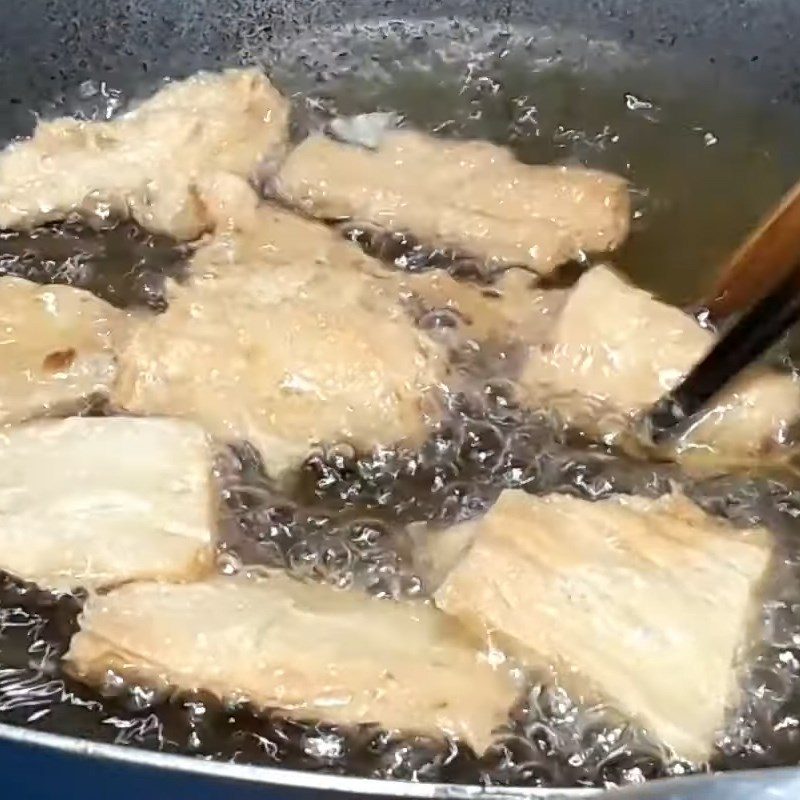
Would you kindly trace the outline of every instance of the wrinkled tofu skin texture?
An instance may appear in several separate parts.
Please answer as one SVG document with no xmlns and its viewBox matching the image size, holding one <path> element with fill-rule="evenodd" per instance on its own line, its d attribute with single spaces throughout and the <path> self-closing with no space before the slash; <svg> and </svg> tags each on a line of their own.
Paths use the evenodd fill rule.
<svg viewBox="0 0 800 800">
<path fill-rule="evenodd" d="M 605 700 L 637 720 L 681 757 L 700 762 L 708 757 L 730 701 L 735 700 L 737 651 L 745 640 L 752 611 L 752 593 L 766 569 L 770 552 L 768 532 L 760 528 L 742 532 L 710 517 L 681 495 L 652 500 L 631 496 L 591 502 L 562 495 L 539 497 L 509 489 L 483 518 L 460 525 L 429 554 L 426 567 L 442 580 L 434 595 L 437 606 L 531 667 L 553 667 L 557 679 L 588 701 Z"/>
<path fill-rule="evenodd" d="M 62 285 L 38 285 L 22 278 L 0 277 L 0 426 L 43 415 L 80 411 L 91 398 L 108 396 L 117 374 L 115 350 L 124 337 L 127 324 L 124 313 L 87 292 Z"/>
<path fill-rule="evenodd" d="M 630 206 L 626 181 L 614 175 L 585 169 L 550 166 L 527 166 L 516 160 L 509 150 L 484 142 L 441 139 L 412 131 L 396 131 L 383 135 L 376 150 L 340 143 L 322 135 L 311 136 L 290 153 L 277 176 L 276 189 L 282 198 L 312 215 L 327 219 L 350 219 L 386 230 L 410 233 L 430 246 L 450 248 L 479 258 L 494 266 L 522 265 L 544 274 L 588 251 L 608 251 L 623 242 L 629 229 Z"/>
<path fill-rule="evenodd" d="M 419 443 L 426 435 L 428 420 L 440 414 L 435 396 L 447 366 L 438 346 L 417 328 L 402 307 L 396 285 L 376 262 L 323 226 L 268 205 L 241 215 L 228 213 L 232 228 L 199 248 L 191 264 L 193 276 L 189 284 L 172 288 L 167 312 L 137 327 L 121 357 L 121 373 L 114 404 L 133 413 L 170 415 L 192 419 L 223 441 L 248 440 L 260 450 L 268 472 L 277 478 L 300 464 L 315 444 L 346 442 L 361 450 L 400 442 Z M 229 208 L 221 192 L 219 208 Z"/>
<path fill-rule="evenodd" d="M 265 579 L 219 578 L 187 585 L 134 584 L 88 600 L 66 658 L 71 670 L 86 681 L 101 678 L 108 668 L 124 676 L 188 690 L 203 689 L 225 699 L 245 699 L 262 708 L 277 708 L 296 718 L 346 724 L 375 723 L 386 729 L 461 738 L 480 753 L 490 744 L 493 729 L 505 721 L 517 693 L 507 673 L 490 667 L 443 615 L 427 605 L 380 600 L 354 591 L 340 591 L 321 584 L 302 584 L 280 573 Z"/>
<path fill-rule="evenodd" d="M 533 350 L 520 381 L 528 405 L 558 409 L 566 420 L 601 436 L 613 436 L 624 430 L 635 413 L 646 410 L 678 382 L 713 346 L 714 336 L 681 310 L 653 298 L 649 293 L 630 285 L 609 268 L 599 266 L 583 275 L 569 296 L 543 346 Z M 771 443 L 784 441 L 788 426 L 800 412 L 800 385 L 795 377 L 762 368 L 752 368 L 737 378 L 710 403 L 705 413 L 678 445 L 679 451 L 712 449 L 716 454 L 735 456 L 757 455 Z"/>
<path fill-rule="evenodd" d="M 131 111 L 111 121 L 84 121 L 66 118 L 40 122 L 31 138 L 11 144 L 0 156 L 0 228 L 25 229 L 63 219 L 76 212 L 105 217 L 131 218 L 152 232 L 168 234 L 180 240 L 193 240 L 210 226 L 194 184 L 201 175 L 221 170 L 247 177 L 263 159 L 282 155 L 288 134 L 289 104 L 259 71 L 251 69 L 238 69 L 215 73 L 199 73 L 183 81 L 169 84 Z"/>
<path fill-rule="evenodd" d="M 103 588 L 128 581 L 147 579 L 184 580 L 196 578 L 210 566 L 216 511 L 216 493 L 212 486 L 212 453 L 205 433 L 195 425 L 176 420 L 115 417 L 77 417 L 33 422 L 0 433 L 0 568 L 17 577 L 54 591 Z"/>
</svg>

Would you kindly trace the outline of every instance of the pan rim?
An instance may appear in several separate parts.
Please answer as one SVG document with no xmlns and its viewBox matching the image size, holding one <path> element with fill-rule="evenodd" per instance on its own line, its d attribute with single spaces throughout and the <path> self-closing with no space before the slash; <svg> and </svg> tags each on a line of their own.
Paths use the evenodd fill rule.
<svg viewBox="0 0 800 800">
<path fill-rule="evenodd" d="M 450 800 L 471 800 L 475 798 L 492 798 L 496 800 L 516 798 L 548 798 L 552 800 L 596 797 L 604 791 L 596 788 L 580 788 L 486 787 L 464 784 L 418 783 L 407 781 L 333 775 L 276 767 L 242 764 L 212 760 L 180 754 L 167 753 L 107 743 L 100 743 L 74 736 L 35 730 L 0 722 L 0 741 L 11 741 L 18 744 L 58 751 L 64 754 L 184 774 L 196 774 L 212 779 L 228 779 L 248 783 L 299 789 L 321 789 L 330 792 L 370 797 L 423 798 L 446 798 Z"/>
<path fill-rule="evenodd" d="M 100 743 L 74 736 L 35 730 L 0 722 L 0 739 L 84 758 L 186 775 L 197 775 L 213 780 L 227 780 L 256 785 L 331 792 L 340 795 L 383 798 L 423 798 L 429 800 L 566 800 L 605 796 L 606 790 L 599 788 L 550 788 L 487 786 L 459 784 L 425 783 L 313 773 L 300 770 L 210 760 L 181 754 L 166 753 L 108 743 Z M 707 773 L 649 781 L 645 784 L 612 790 L 619 799 L 664 800 L 677 797 L 746 798 L 758 787 L 775 789 L 784 786 L 789 790 L 800 788 L 800 767 L 790 766 L 717 773 Z M 725 794 L 714 794 L 714 789 L 720 790 Z M 681 795 L 673 794 L 679 788 Z"/>
</svg>

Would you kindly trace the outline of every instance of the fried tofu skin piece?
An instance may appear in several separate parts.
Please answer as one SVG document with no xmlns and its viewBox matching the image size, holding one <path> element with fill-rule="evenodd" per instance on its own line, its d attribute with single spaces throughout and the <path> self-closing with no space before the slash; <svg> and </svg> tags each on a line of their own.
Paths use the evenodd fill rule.
<svg viewBox="0 0 800 800">
<path fill-rule="evenodd" d="M 295 718 L 345 724 L 375 723 L 388 730 L 448 736 L 463 740 L 480 753 L 490 744 L 493 730 L 505 721 L 517 693 L 508 673 L 492 667 L 463 637 L 458 627 L 429 605 L 376 599 L 355 591 L 343 591 L 319 584 L 302 584 L 280 573 L 266 578 L 222 577 L 186 585 L 132 584 L 88 600 L 66 659 L 72 672 L 90 682 L 101 678 L 109 670 L 131 679 L 192 690 L 204 689 L 226 700 L 246 700 L 261 708 L 278 709 Z"/>
<path fill-rule="evenodd" d="M 146 579 L 183 580 L 197 577 L 210 562 L 217 497 L 212 484 L 212 453 L 205 433 L 195 425 L 176 420 L 115 417 L 74 417 L 69 419 L 37 421 L 0 433 L 0 568 L 17 577 L 55 591 L 112 586 L 126 581 Z"/>
<path fill-rule="evenodd" d="M 14 143 L 0 154 L 0 228 L 29 229 L 48 222 L 61 220 L 75 213 L 134 220 L 152 232 L 168 234 L 180 240 L 192 240 L 209 228 L 208 216 L 195 188 L 196 180 L 205 173 L 224 171 L 247 177 L 263 159 L 282 155 L 288 135 L 289 104 L 257 69 L 236 69 L 217 73 L 199 73 L 183 81 L 171 83 L 126 114 L 110 121 L 88 121 L 66 118 L 40 122 L 31 138 Z"/>
<path fill-rule="evenodd" d="M 88 292 L 62 285 L 41 285 L 16 277 L 0 277 L 0 427 L 38 416 L 79 411 L 93 397 L 107 397 L 118 373 L 115 353 L 127 327 L 126 315 Z"/>
<path fill-rule="evenodd" d="M 712 348 L 715 336 L 679 309 L 654 299 L 649 293 L 628 284 L 611 269 L 600 266 L 584 274 L 569 295 L 543 347 L 534 350 L 520 381 L 530 406 L 557 408 L 566 420 L 594 434 L 613 437 L 630 425 L 632 416 L 648 408 L 677 383 Z M 678 444 L 678 451 L 701 450 L 727 456 L 753 456 L 786 439 L 787 429 L 800 410 L 800 384 L 795 377 L 760 367 L 745 372 L 711 402 L 706 412 Z"/>
<path fill-rule="evenodd" d="M 614 249 L 625 239 L 629 228 L 630 206 L 626 181 L 614 175 L 581 168 L 523 165 L 506 149 L 484 142 L 441 139 L 407 129 L 383 134 L 374 150 L 338 142 L 322 135 L 312 135 L 289 154 L 275 181 L 279 196 L 306 212 L 321 219 L 352 220 L 386 231 L 410 233 L 429 246 L 447 248 L 479 258 L 493 266 L 525 266 L 545 275 L 561 264 L 589 252 L 602 252 Z"/>
<path fill-rule="evenodd" d="M 428 420 L 438 418 L 437 391 L 446 371 L 446 361 L 435 342 L 416 327 L 402 305 L 394 280 L 374 261 L 326 227 L 270 206 L 246 209 L 244 217 L 228 211 L 229 229 L 198 250 L 191 265 L 193 277 L 187 285 L 173 287 L 167 312 L 137 327 L 121 357 L 121 375 L 114 404 L 132 413 L 170 415 L 195 420 L 221 441 L 247 440 L 259 449 L 268 472 L 278 478 L 299 465 L 316 445 L 346 443 L 362 451 L 399 442 L 418 443 L 426 437 Z"/>
<path fill-rule="evenodd" d="M 770 556 L 769 535 L 764 529 L 742 531 L 711 517 L 680 494 L 654 500 L 623 495 L 594 503 L 564 495 L 531 496 L 520 490 L 506 490 L 485 517 L 453 527 L 439 543 L 435 532 L 428 532 L 432 548 L 423 564 L 439 581 L 434 595 L 437 606 L 527 665 L 553 668 L 556 678 L 585 699 L 604 700 L 637 720 L 681 757 L 702 763 L 708 756 L 729 704 L 736 700 L 738 651 L 746 640 L 754 589 L 763 576 Z"/>
</svg>

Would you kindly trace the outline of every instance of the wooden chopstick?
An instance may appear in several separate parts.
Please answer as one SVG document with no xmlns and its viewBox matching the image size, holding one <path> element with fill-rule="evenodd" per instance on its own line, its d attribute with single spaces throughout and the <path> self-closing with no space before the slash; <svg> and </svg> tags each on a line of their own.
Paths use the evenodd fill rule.
<svg viewBox="0 0 800 800">
<path fill-rule="evenodd" d="M 722 267 L 710 292 L 703 303 L 711 318 L 718 322 L 737 312 L 746 311 L 675 389 L 663 396 L 639 421 L 641 432 L 647 439 L 657 443 L 676 436 L 687 429 L 702 407 L 738 374 L 758 358 L 800 319 L 800 182 L 797 182 Z"/>
<path fill-rule="evenodd" d="M 709 310 L 714 319 L 722 319 L 733 313 L 743 311 L 778 285 L 793 271 L 800 254 L 800 182 L 797 182 L 783 197 L 776 207 L 767 215 L 720 269 L 716 280 L 702 304 Z"/>
</svg>

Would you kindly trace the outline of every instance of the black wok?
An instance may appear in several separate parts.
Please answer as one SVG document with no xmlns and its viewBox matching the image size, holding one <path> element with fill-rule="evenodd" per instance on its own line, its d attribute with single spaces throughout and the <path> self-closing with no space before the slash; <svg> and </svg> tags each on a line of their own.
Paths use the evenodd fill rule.
<svg viewBox="0 0 800 800">
<path fill-rule="evenodd" d="M 531 137 L 529 158 L 574 158 L 624 171 L 662 200 L 649 205 L 646 191 L 639 199 L 650 215 L 621 256 L 622 264 L 644 283 L 684 303 L 696 295 L 716 262 L 800 171 L 800 4 L 791 0 L 332 0 L 136 0 L 29 0 L 19 3 L 2 0 L 0 7 L 0 142 L 31 131 L 36 114 L 73 113 L 104 114 L 126 99 L 150 92 L 163 77 L 183 77 L 199 69 L 246 63 L 261 63 L 284 89 L 325 97 L 329 84 L 355 79 L 356 92 L 337 95 L 341 110 L 372 110 L 367 76 L 392 74 L 392 64 L 424 63 L 428 52 L 462 40 L 464 49 L 484 47 L 482 59 L 501 58 L 509 39 L 526 42 L 543 71 L 554 67 L 580 76 L 600 74 L 603 81 L 564 78 L 561 105 L 532 68 L 530 85 L 547 93 L 542 131 L 516 130 L 517 143 L 523 151 Z M 25 753 L 25 764 L 52 763 L 71 785 L 69 797 L 86 793 L 76 787 L 94 773 L 84 759 L 97 759 L 102 781 L 127 785 L 132 775 L 173 771 L 175 796 L 192 796 L 206 783 L 223 796 L 263 796 L 316 797 L 326 790 L 373 796 L 456 797 L 484 796 L 478 787 L 390 781 L 214 762 L 182 755 L 167 755 L 92 740 L 95 728 L 76 716 L 33 727 L 0 724 L 0 752 Z M 767 787 L 775 798 L 800 797 L 800 771 L 765 769 L 755 772 L 659 781 L 618 794 L 629 798 L 756 798 Z M 651 141 L 649 159 L 637 155 L 635 137 L 670 107 L 680 108 L 682 129 L 694 131 L 705 146 L 723 148 L 707 169 L 687 141 L 660 134 Z M 423 102 L 402 92 L 388 98 L 412 119 L 429 126 L 445 121 L 460 87 L 446 81 Z M 601 124 L 609 96 L 623 103 L 617 115 L 639 114 L 618 148 Z M 496 788 L 485 792 L 496 797 L 576 797 L 592 795 L 597 789 Z M 518 120 L 503 102 L 502 89 L 483 133 L 502 142 Z M 361 56 L 335 56 L 330 43 L 366 42 Z M 470 132 L 470 118 L 457 118 L 452 132 Z"/>
</svg>

